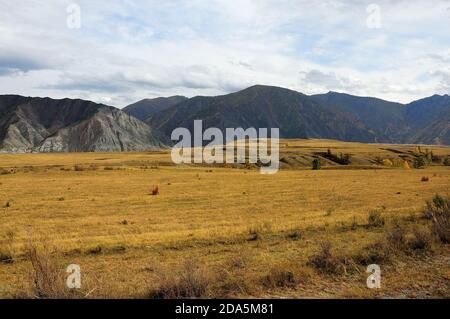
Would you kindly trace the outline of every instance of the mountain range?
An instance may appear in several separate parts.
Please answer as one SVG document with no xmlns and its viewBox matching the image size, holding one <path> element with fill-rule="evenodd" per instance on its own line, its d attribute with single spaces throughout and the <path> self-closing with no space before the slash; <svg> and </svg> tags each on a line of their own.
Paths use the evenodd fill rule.
<svg viewBox="0 0 450 319">
<path fill-rule="evenodd" d="M 82 100 L 37 98 L 8 95 L 0 96 L 0 152 L 77 152 L 100 151 L 131 151 L 152 150 L 169 146 L 171 132 L 178 127 L 193 129 L 193 120 L 203 120 L 204 129 L 211 127 L 226 128 L 247 127 L 279 127 L 281 138 L 320 138 L 373 143 L 408 143 L 450 145 L 450 95 L 436 95 L 406 104 L 397 103 L 369 97 L 360 97 L 334 92 L 310 96 L 291 90 L 277 87 L 257 85 L 238 92 L 215 97 L 199 96 L 191 98 L 176 96 L 166 98 L 146 99 L 128 106 L 121 110 L 113 107 Z"/>
</svg>

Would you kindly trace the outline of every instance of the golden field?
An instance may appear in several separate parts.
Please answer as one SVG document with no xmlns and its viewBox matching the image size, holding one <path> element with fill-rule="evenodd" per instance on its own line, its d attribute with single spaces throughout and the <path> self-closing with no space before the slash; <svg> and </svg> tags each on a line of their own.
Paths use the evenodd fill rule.
<svg viewBox="0 0 450 319">
<path fill-rule="evenodd" d="M 79 264 L 82 272 L 82 289 L 69 296 L 84 298 L 144 298 L 152 296 L 163 287 L 178 284 L 188 275 L 203 288 L 197 297 L 373 298 L 377 297 L 412 298 L 450 298 L 450 253 L 447 245 L 436 240 L 430 232 L 430 222 L 422 218 L 422 211 L 427 201 L 437 194 L 450 195 L 450 167 L 435 164 L 419 170 L 383 166 L 376 162 L 382 159 L 399 160 L 401 156 L 408 160 L 414 157 L 417 146 L 364 144 L 319 140 L 288 140 L 282 142 L 281 154 L 282 168 L 276 175 L 261 175 L 255 167 L 172 165 L 169 152 L 136 153 L 34 154 L 0 154 L 0 254 L 12 257 L 0 263 L 0 298 L 37 297 L 33 280 L 36 269 L 30 262 L 29 249 L 35 246 L 49 264 L 55 263 L 63 272 L 68 264 Z M 372 252 L 374 244 L 384 241 L 395 226 L 405 230 L 405 242 L 412 241 L 417 230 L 429 235 L 429 248 L 416 250 L 397 249 L 388 260 L 379 263 L 382 270 L 382 288 L 373 290 L 366 287 L 367 276 L 362 256 Z M 328 149 L 334 152 L 351 154 L 351 165 L 341 166 L 323 159 L 323 170 L 312 171 L 310 165 L 313 156 Z M 330 272 L 315 268 L 311 261 L 326 242 L 331 244 L 332 259 L 338 268 Z M 384 225 L 370 227 L 367 216 L 374 210 L 385 220 Z M 434 156 L 450 156 L 450 147 L 421 146 L 433 150 Z M 150 194 L 158 186 L 159 195 Z"/>
</svg>

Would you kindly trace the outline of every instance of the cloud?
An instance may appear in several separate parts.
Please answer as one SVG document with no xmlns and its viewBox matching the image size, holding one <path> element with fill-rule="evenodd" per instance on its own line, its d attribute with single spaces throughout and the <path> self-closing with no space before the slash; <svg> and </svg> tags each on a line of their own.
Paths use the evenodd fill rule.
<svg viewBox="0 0 450 319">
<path fill-rule="evenodd" d="M 343 76 L 338 75 L 334 72 L 323 72 L 319 70 L 311 70 L 306 72 L 301 70 L 300 74 L 302 81 L 305 83 L 317 85 L 322 88 L 328 90 L 341 90 L 354 91 L 357 89 L 361 88 L 360 83 L 356 80 Z"/>
<path fill-rule="evenodd" d="M 403 102 L 449 90 L 448 77 L 438 73 L 445 71 L 450 59 L 450 25 L 449 2 L 445 0 L 377 1 L 381 11 L 381 29 L 367 28 L 367 6 L 374 1 L 338 0 L 315 1 L 299 0 L 199 0 L 184 1 L 136 0 L 99 1 L 77 0 L 81 10 L 81 29 L 67 28 L 67 6 L 73 1 L 0 0 L 0 65 L 0 93 L 61 97 L 78 97 L 111 104 L 122 107 L 139 99 L 178 94 L 187 96 L 225 94 L 256 84 L 283 86 L 310 94 L 332 90 L 361 95 L 370 95 Z"/>
</svg>

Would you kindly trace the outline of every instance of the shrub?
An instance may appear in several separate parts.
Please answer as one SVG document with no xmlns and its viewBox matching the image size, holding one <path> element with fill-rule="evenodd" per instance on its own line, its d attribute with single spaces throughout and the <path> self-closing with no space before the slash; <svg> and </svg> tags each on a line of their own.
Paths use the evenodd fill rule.
<svg viewBox="0 0 450 319">
<path fill-rule="evenodd" d="M 428 182 L 430 180 L 428 176 L 423 176 L 421 179 L 422 182 Z"/>
<path fill-rule="evenodd" d="M 414 168 L 418 169 L 423 168 L 427 165 L 426 164 L 425 160 L 423 156 L 418 156 L 420 157 L 415 158 L 413 166 L 414 166 Z"/>
<path fill-rule="evenodd" d="M 393 250 L 404 250 L 406 244 L 405 240 L 406 236 L 406 230 L 402 226 L 397 223 L 396 223 L 392 229 L 388 231 L 386 240 L 387 238 L 388 248 L 389 248 Z"/>
<path fill-rule="evenodd" d="M 432 221 L 431 230 L 432 234 L 438 238 L 441 242 L 445 244 L 449 244 L 450 242 L 450 218 L 448 214 L 446 215 L 438 215 L 433 217 Z"/>
<path fill-rule="evenodd" d="M 191 261 L 187 261 L 182 270 L 172 275 L 161 275 L 161 285 L 155 290 L 150 291 L 149 297 L 153 299 L 182 299 L 203 298 L 207 297 L 208 292 L 210 285 L 210 280 L 205 275 L 203 271 Z"/>
<path fill-rule="evenodd" d="M 387 245 L 383 242 L 378 242 L 367 246 L 363 249 L 361 253 L 357 254 L 353 259 L 357 263 L 364 266 L 367 266 L 371 264 L 378 264 L 389 261 L 391 256 L 391 251 Z"/>
<path fill-rule="evenodd" d="M 102 246 L 98 245 L 97 246 L 90 248 L 88 251 L 89 254 L 95 254 L 93 255 L 100 254 L 103 250 Z"/>
<path fill-rule="evenodd" d="M 320 170 L 321 168 L 321 163 L 319 158 L 315 158 L 312 163 L 312 169 L 315 170 Z"/>
<path fill-rule="evenodd" d="M 75 164 L 74 169 L 75 171 L 79 172 L 80 171 L 84 171 L 84 168 L 82 166 L 76 165 Z"/>
<path fill-rule="evenodd" d="M 294 230 L 296 231 L 292 231 L 288 236 L 290 239 L 295 240 L 300 240 L 302 237 L 302 233 L 298 230 Z"/>
<path fill-rule="evenodd" d="M 446 157 L 443 162 L 443 165 L 448 166 L 450 166 L 450 158 L 448 157 Z"/>
<path fill-rule="evenodd" d="M 432 201 L 427 201 L 425 209 L 423 211 L 423 216 L 427 219 L 433 219 L 434 217 L 443 216 L 449 218 L 450 214 L 450 198 L 448 197 L 444 197 L 438 194 L 436 194 Z"/>
<path fill-rule="evenodd" d="M 151 191 L 151 195 L 154 196 L 156 196 L 160 194 L 160 191 L 158 186 L 155 186 Z"/>
<path fill-rule="evenodd" d="M 256 241 L 262 239 L 262 233 L 260 228 L 250 228 L 249 230 L 249 234 L 250 236 L 249 241 Z"/>
<path fill-rule="evenodd" d="M 58 264 L 57 251 L 50 251 L 45 245 L 41 250 L 31 241 L 28 250 L 28 257 L 32 266 L 32 271 L 31 275 L 33 292 L 33 296 L 37 298 L 50 299 L 58 299 L 67 298 L 70 296 L 70 292 L 67 288 L 64 280 L 65 276 L 64 272 L 60 268 Z"/>
<path fill-rule="evenodd" d="M 409 248 L 414 251 L 418 250 L 423 251 L 427 251 L 431 249 L 431 239 L 429 234 L 423 230 L 415 229 L 413 232 L 414 237 L 413 238 L 408 244 Z"/>
<path fill-rule="evenodd" d="M 368 222 L 368 227 L 375 228 L 379 227 L 383 227 L 385 225 L 385 221 L 383 217 L 380 212 L 374 210 L 369 213 Z"/>
<path fill-rule="evenodd" d="M 10 264 L 14 262 L 14 260 L 12 254 L 6 251 L 4 251 L 0 250 L 0 264 Z"/>
<path fill-rule="evenodd" d="M 293 272 L 286 270 L 282 270 L 273 268 L 262 280 L 263 285 L 267 288 L 291 288 L 295 287 L 296 283 L 295 277 Z"/>
<path fill-rule="evenodd" d="M 243 272 L 236 274 L 226 271 L 221 272 L 221 283 L 219 289 L 220 289 L 219 296 L 222 297 L 229 298 L 238 294 L 242 294 L 247 295 L 250 293 L 252 285 L 247 278 L 245 273 Z"/>
<path fill-rule="evenodd" d="M 331 252 L 332 246 L 330 243 L 326 242 L 320 244 L 320 249 L 318 253 L 314 255 L 309 259 L 308 264 L 313 267 L 320 272 L 326 274 L 337 274 L 341 272 L 342 268 L 339 259 Z"/>
</svg>

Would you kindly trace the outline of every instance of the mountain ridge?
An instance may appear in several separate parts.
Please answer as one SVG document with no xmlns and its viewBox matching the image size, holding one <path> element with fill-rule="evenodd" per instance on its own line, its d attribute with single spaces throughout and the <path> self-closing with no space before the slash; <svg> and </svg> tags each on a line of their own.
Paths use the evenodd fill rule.
<svg viewBox="0 0 450 319">
<path fill-rule="evenodd" d="M 79 99 L 59 99 L 27 97 L 16 95 L 0 95 L 0 152 L 69 152 L 134 151 L 153 150 L 165 147 L 171 143 L 170 136 L 174 128 L 183 127 L 193 130 L 193 120 L 203 120 L 204 128 L 217 127 L 223 130 L 228 127 L 264 127 L 268 128 L 279 127 L 281 138 L 316 138 L 373 143 L 428 144 L 450 145 L 450 95 L 435 95 L 405 104 L 369 97 L 354 96 L 349 94 L 333 92 L 315 95 L 306 95 L 300 92 L 274 86 L 256 85 L 237 92 L 216 96 L 198 96 L 191 98 L 180 96 L 142 100 L 121 110 L 114 107 Z"/>
<path fill-rule="evenodd" d="M 78 99 L 63 99 L 37 98 L 9 95 L 0 96 L 0 152 L 88 152 L 111 151 L 133 151 L 159 149 L 165 145 L 152 131 L 148 125 L 114 107 Z"/>
</svg>

